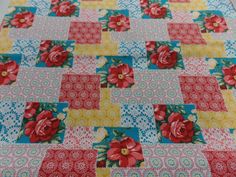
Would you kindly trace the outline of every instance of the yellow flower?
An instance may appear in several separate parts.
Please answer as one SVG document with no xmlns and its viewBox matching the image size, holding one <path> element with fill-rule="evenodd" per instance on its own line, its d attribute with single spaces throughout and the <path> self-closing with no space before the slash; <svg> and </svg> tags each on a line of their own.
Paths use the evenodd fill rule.
<svg viewBox="0 0 236 177">
<path fill-rule="evenodd" d="M 210 69 L 214 69 L 216 67 L 217 61 L 214 59 L 210 59 L 209 58 L 208 63 Z"/>
<path fill-rule="evenodd" d="M 97 143 L 101 142 L 108 134 L 107 130 L 104 128 L 98 128 L 96 134 L 95 133 L 95 138 Z"/>
<path fill-rule="evenodd" d="M 98 63 L 96 63 L 98 68 L 100 68 L 104 66 L 107 62 L 107 59 L 104 57 L 99 57 L 99 59 L 95 61 Z"/>
</svg>

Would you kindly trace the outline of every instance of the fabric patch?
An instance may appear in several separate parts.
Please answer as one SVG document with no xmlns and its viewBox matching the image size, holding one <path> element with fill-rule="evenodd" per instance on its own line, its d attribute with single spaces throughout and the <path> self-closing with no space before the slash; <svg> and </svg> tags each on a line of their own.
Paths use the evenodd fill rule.
<svg viewBox="0 0 236 177">
<path fill-rule="evenodd" d="M 215 77 L 207 76 L 181 76 L 179 77 L 180 81 L 180 84 L 185 104 L 189 104 L 194 103 L 199 111 L 213 111 L 217 112 L 222 111 L 227 111 L 227 109 L 225 106 L 224 100 L 220 91 L 217 81 Z"/>
<path fill-rule="evenodd" d="M 183 104 L 183 101 L 181 92 L 179 84 L 178 76 L 176 75 L 176 71 L 168 71 L 164 70 L 156 71 L 136 71 L 135 69 L 135 83 L 136 83 L 133 88 L 127 89 L 120 89 L 116 88 L 112 89 L 111 94 L 112 94 L 111 98 L 112 102 L 116 103 L 127 104 L 136 104 L 137 102 L 141 104 L 151 103 L 154 104 L 162 103 L 169 104 Z"/>
<path fill-rule="evenodd" d="M 228 40 L 224 42 L 224 44 L 227 58 L 228 57 L 234 57 L 236 54 L 236 41 L 232 41 Z"/>
<path fill-rule="evenodd" d="M 18 134 L 20 130 L 21 123 L 23 118 L 25 105 L 23 102 L 0 102 L 0 142 L 5 143 L 15 143 Z"/>
<path fill-rule="evenodd" d="M 130 12 L 129 13 L 130 18 L 137 18 L 135 19 L 141 18 L 142 14 L 141 13 L 140 3 L 139 0 L 128 0 L 130 1 L 122 0 L 117 0 L 118 9 L 126 9 Z"/>
<path fill-rule="evenodd" d="M 173 18 L 172 21 L 174 23 L 193 23 L 193 18 L 191 13 L 190 12 L 182 11 L 173 11 L 171 12 L 173 17 L 171 18 Z"/>
<path fill-rule="evenodd" d="M 107 88 L 105 87 L 112 88 L 129 88 L 133 86 L 135 82 L 134 79 L 134 73 L 132 65 L 133 65 L 132 61 L 132 57 L 128 56 L 98 56 L 96 57 L 97 61 L 97 65 L 96 72 L 101 78 L 100 82 L 102 88 Z"/>
<path fill-rule="evenodd" d="M 69 35 L 68 39 L 71 40 L 75 40 L 76 42 L 76 44 L 97 44 L 101 43 L 101 24 L 97 22 L 71 22 L 69 33 Z"/>
<path fill-rule="evenodd" d="M 96 75 L 84 75 L 68 74 L 64 74 L 62 80 L 61 86 L 60 99 L 59 97 L 60 102 L 66 101 L 69 102 L 69 107 L 73 109 L 99 109 L 100 93 L 100 76 Z"/>
<path fill-rule="evenodd" d="M 122 105 L 121 110 L 121 126 L 126 127 L 137 127 L 139 130 L 140 140 L 142 144 L 147 144 L 152 145 L 157 143 L 157 136 L 155 123 L 153 114 L 154 116 L 152 105 L 139 105 L 136 104 L 132 105 Z"/>
<path fill-rule="evenodd" d="M 93 149 L 95 149 L 98 151 L 97 166 L 98 168 L 111 167 L 140 167 L 144 160 L 142 149 L 141 145 L 139 141 L 138 129 L 136 128 L 121 128 L 101 127 L 95 127 L 94 130 L 95 131 L 95 135 L 96 143 L 93 144 Z"/>
<path fill-rule="evenodd" d="M 23 123 L 22 121 L 21 129 L 18 136 L 17 143 L 42 143 L 44 142 L 52 144 L 58 144 L 63 142 L 65 130 L 65 125 L 64 120 L 66 119 L 67 115 L 66 111 L 64 110 L 68 107 L 68 103 L 47 103 L 31 102 L 27 102 L 25 109 Z"/>
<path fill-rule="evenodd" d="M 0 53 L 7 53 L 12 49 L 13 43 L 12 39 L 9 37 L 9 29 L 6 28 L 2 28 L 2 30 L 0 25 Z"/>
<path fill-rule="evenodd" d="M 200 29 L 198 25 L 193 23 L 168 23 L 168 29 L 169 35 L 171 40 L 178 40 L 182 42 L 180 43 L 187 44 L 206 44 L 206 42 L 202 36 L 200 32 Z"/>
<path fill-rule="evenodd" d="M 49 149 L 46 154 L 45 158 L 44 158 L 39 171 L 39 176 L 41 177 L 50 176 L 48 175 L 55 176 L 84 176 L 91 177 L 96 176 L 95 171 L 95 167 L 97 152 L 96 150 L 76 150 L 56 149 Z"/>
<path fill-rule="evenodd" d="M 28 0 L 29 5 L 37 8 L 35 15 L 43 16 L 47 16 L 49 12 L 50 5 L 50 1 L 48 0 L 39 0 L 41 1 L 35 0 Z"/>
</svg>

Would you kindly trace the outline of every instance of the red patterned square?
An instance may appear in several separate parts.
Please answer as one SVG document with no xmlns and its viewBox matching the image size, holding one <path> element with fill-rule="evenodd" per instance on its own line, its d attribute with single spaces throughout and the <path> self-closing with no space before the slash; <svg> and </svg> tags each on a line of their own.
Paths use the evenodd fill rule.
<svg viewBox="0 0 236 177">
<path fill-rule="evenodd" d="M 168 29 L 169 35 L 171 40 L 178 40 L 182 42 L 180 43 L 187 44 L 206 44 L 206 42 L 202 36 L 198 24 L 192 23 L 168 23 Z"/>
<path fill-rule="evenodd" d="M 92 177 L 96 176 L 95 169 L 96 160 L 97 152 L 96 150 L 76 150 L 56 149 L 48 149 L 45 157 L 41 165 L 39 172 L 39 177 L 46 177 L 50 176 L 55 177 L 76 177 Z"/>
<path fill-rule="evenodd" d="M 69 107 L 73 109 L 99 109 L 100 95 L 100 76 L 98 75 L 85 75 L 69 74 L 65 74 L 62 79 L 60 95 L 60 99 L 59 97 L 60 102 L 69 102 Z"/>
<path fill-rule="evenodd" d="M 102 28 L 100 23 L 98 22 L 79 22 L 73 21 L 75 22 L 71 22 L 69 33 L 69 40 L 76 40 L 76 43 L 81 44 L 97 44 L 101 43 L 101 34 Z"/>
<path fill-rule="evenodd" d="M 198 110 L 203 111 L 227 111 L 227 110 L 225 106 L 224 100 L 220 91 L 216 78 L 212 76 L 179 76 L 181 89 L 182 92 L 185 105 L 186 104 L 192 104 L 190 103 L 196 104 Z"/>
</svg>

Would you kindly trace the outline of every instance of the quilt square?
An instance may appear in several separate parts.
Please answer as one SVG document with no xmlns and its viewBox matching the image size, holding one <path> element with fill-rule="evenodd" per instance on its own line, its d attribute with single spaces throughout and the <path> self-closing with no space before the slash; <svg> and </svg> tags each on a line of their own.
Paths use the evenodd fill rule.
<svg viewBox="0 0 236 177">
<path fill-rule="evenodd" d="M 70 26 L 69 35 L 68 39 L 71 40 L 75 40 L 76 42 L 76 44 L 100 44 L 101 42 L 101 30 L 102 32 L 101 24 L 98 22 L 77 22 L 73 21 L 75 22 L 71 22 Z"/>
<path fill-rule="evenodd" d="M 180 84 L 185 104 L 191 104 L 191 103 L 195 104 L 198 110 L 201 111 L 213 111 L 218 112 L 227 111 L 222 94 L 221 94 L 219 86 L 217 81 L 215 77 L 213 76 L 181 76 L 179 77 L 180 81 Z"/>
<path fill-rule="evenodd" d="M 15 82 L 16 82 L 18 73 L 19 71 L 19 66 L 21 61 L 21 57 L 23 57 L 19 54 L 0 54 L 0 86 L 5 85 L 10 85 Z"/>
<path fill-rule="evenodd" d="M 42 40 L 40 44 L 39 51 L 37 58 L 36 67 L 56 67 L 67 68 L 71 68 L 73 64 L 73 60 L 74 58 L 73 54 L 75 42 L 73 41 L 68 41 Z"/>
<path fill-rule="evenodd" d="M 165 41 L 161 42 L 150 41 L 146 42 L 146 46 L 148 62 L 148 68 L 151 69 L 184 69 L 183 57 L 182 56 L 181 52 L 180 43 L 177 41 L 173 41 L 169 42 Z"/>
<path fill-rule="evenodd" d="M 207 60 L 209 65 L 210 71 L 211 74 L 216 77 L 218 82 L 221 89 L 235 89 L 236 87 L 236 58 L 208 58 L 205 60 Z"/>
<path fill-rule="evenodd" d="M 96 143 L 93 144 L 93 148 L 97 150 L 98 152 L 97 163 L 97 167 L 100 168 L 109 167 L 107 168 L 122 167 L 140 167 L 144 160 L 142 149 L 139 139 L 138 129 L 136 128 L 123 128 L 99 127 L 95 127 L 94 129 L 95 133 Z"/>
<path fill-rule="evenodd" d="M 36 9 L 35 7 L 9 7 L 8 12 L 8 14 L 6 14 L 3 20 L 2 27 L 5 28 L 29 28 L 33 25 Z"/>
<path fill-rule="evenodd" d="M 21 127 L 21 129 L 18 136 L 17 143 L 42 143 L 59 144 L 63 142 L 65 130 L 65 125 L 64 120 L 66 119 L 67 115 L 66 109 L 69 105 L 66 103 L 53 103 L 31 102 L 27 102 L 25 109 L 23 121 Z"/>
<path fill-rule="evenodd" d="M 97 56 L 97 64 L 96 73 L 100 75 L 101 77 L 101 87 L 104 88 L 106 87 L 111 88 L 129 88 L 133 86 L 134 84 L 134 76 L 133 65 L 132 60 L 134 59 L 130 56 Z"/>
<path fill-rule="evenodd" d="M 120 32 L 127 31 L 130 29 L 130 25 L 129 12 L 128 10 L 119 10 L 101 9 L 99 10 L 100 18 L 99 16 L 99 21 L 102 25 L 102 31 L 113 31 Z"/>
<path fill-rule="evenodd" d="M 78 17 L 79 15 L 79 5 L 80 3 L 76 0 L 51 0 L 51 4 L 50 11 L 48 15 L 50 16 L 63 17 Z"/>
<path fill-rule="evenodd" d="M 171 19 L 172 17 L 171 11 L 170 11 L 168 3 L 168 0 L 140 0 L 140 4 L 142 13 L 142 18 L 147 19 Z"/>
<path fill-rule="evenodd" d="M 171 40 L 178 40 L 182 42 L 180 43 L 187 44 L 206 44 L 206 42 L 205 40 L 202 36 L 198 24 L 192 23 L 168 23 L 168 29 L 169 35 Z"/>
<path fill-rule="evenodd" d="M 61 176 L 86 177 L 84 176 L 89 177 L 96 176 L 95 172 L 95 168 L 97 152 L 96 150 L 92 150 L 64 149 L 48 149 L 45 158 L 44 158 L 39 171 L 39 177 L 52 176 L 63 177 Z"/>
<path fill-rule="evenodd" d="M 197 124 L 198 118 L 197 114 L 196 113 L 196 109 L 194 105 L 168 105 L 156 104 L 158 105 L 153 105 L 154 111 L 154 116 L 155 116 L 158 139 L 160 143 L 192 143 L 194 144 L 205 143 L 205 142 L 202 135 L 200 126 Z"/>
<path fill-rule="evenodd" d="M 60 97 L 59 99 L 61 103 L 65 101 L 69 102 L 69 107 L 73 109 L 99 109 L 100 95 L 100 76 L 98 75 L 85 75 L 69 74 L 65 74 L 62 79 Z"/>
<path fill-rule="evenodd" d="M 220 33 L 228 31 L 228 27 L 221 11 L 215 10 L 206 10 L 202 11 L 192 11 L 193 19 L 194 22 L 198 24 L 202 33 L 212 33 L 210 32 L 216 33 Z"/>
</svg>

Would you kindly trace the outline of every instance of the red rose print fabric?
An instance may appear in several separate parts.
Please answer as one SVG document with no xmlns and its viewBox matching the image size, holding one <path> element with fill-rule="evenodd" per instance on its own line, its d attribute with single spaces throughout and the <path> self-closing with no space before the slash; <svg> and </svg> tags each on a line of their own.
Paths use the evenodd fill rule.
<svg viewBox="0 0 236 177">
<path fill-rule="evenodd" d="M 203 111 L 227 111 L 219 86 L 215 77 L 209 76 L 181 76 L 179 77 L 180 81 L 181 91 L 182 91 L 183 97 L 185 104 L 189 104 L 192 103 L 196 104 L 198 110 Z"/>
<path fill-rule="evenodd" d="M 180 43 L 187 44 L 206 44 L 206 42 L 202 36 L 198 24 L 192 23 L 168 23 L 168 29 L 169 35 L 171 40 L 178 40 L 182 42 Z"/>
<path fill-rule="evenodd" d="M 41 165 L 39 172 L 39 177 L 46 177 L 50 176 L 65 177 L 92 177 L 96 176 L 95 172 L 95 168 L 97 152 L 96 150 L 76 150 L 56 149 L 48 149 L 45 157 Z"/>
<path fill-rule="evenodd" d="M 69 40 L 75 40 L 77 44 L 97 44 L 101 43 L 101 34 L 102 28 L 100 23 L 98 22 L 71 22 L 69 34 Z"/>
<path fill-rule="evenodd" d="M 203 151 L 207 159 L 211 169 L 212 177 L 235 177 L 236 171 L 236 151 Z"/>
<path fill-rule="evenodd" d="M 62 80 L 61 86 L 60 99 L 59 97 L 60 102 L 69 102 L 69 107 L 73 109 L 99 109 L 100 95 L 100 76 L 96 75 L 86 75 L 68 74 L 64 74 Z"/>
</svg>

